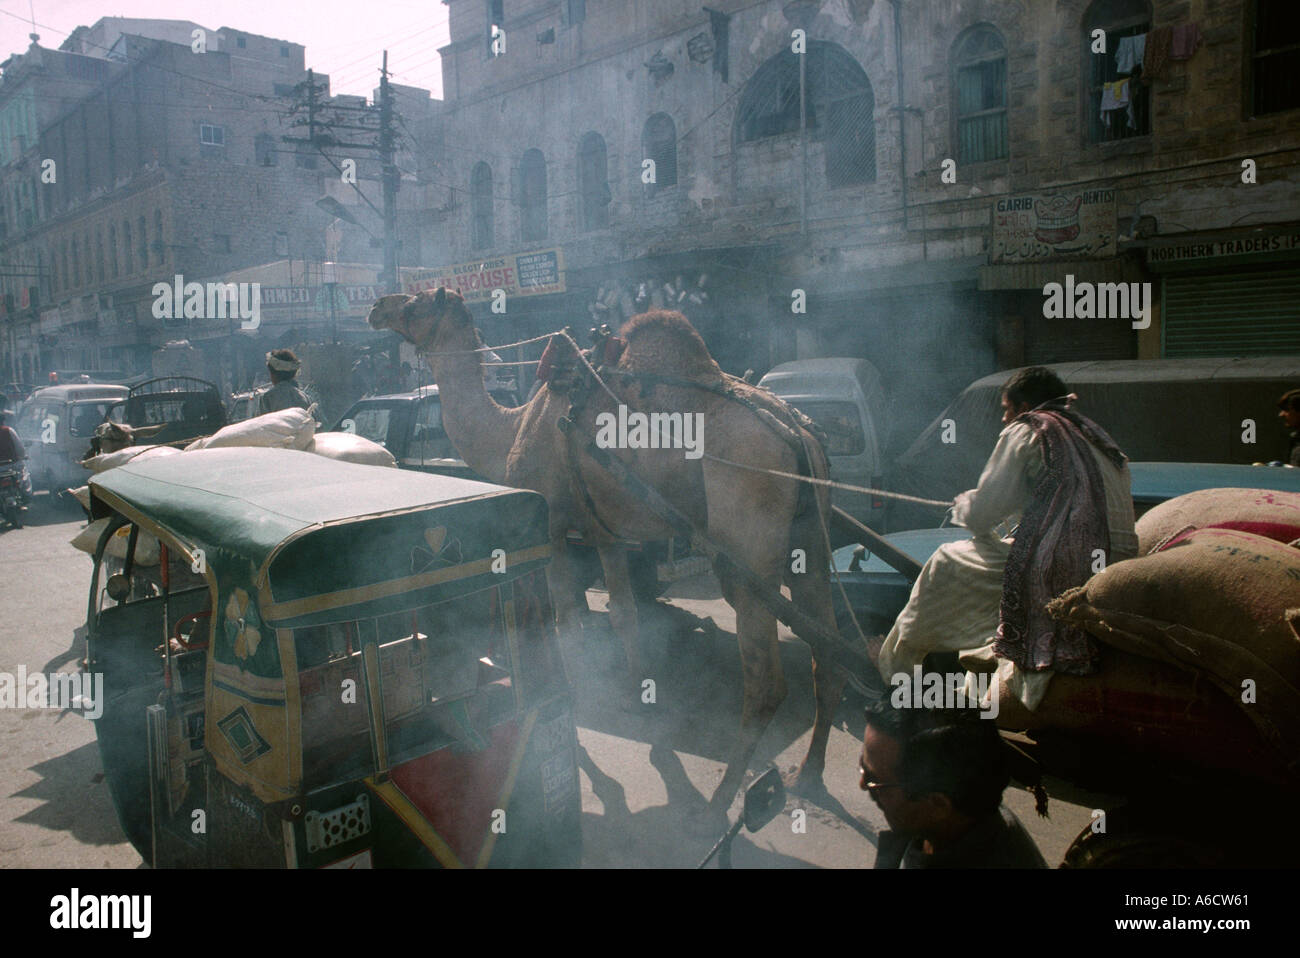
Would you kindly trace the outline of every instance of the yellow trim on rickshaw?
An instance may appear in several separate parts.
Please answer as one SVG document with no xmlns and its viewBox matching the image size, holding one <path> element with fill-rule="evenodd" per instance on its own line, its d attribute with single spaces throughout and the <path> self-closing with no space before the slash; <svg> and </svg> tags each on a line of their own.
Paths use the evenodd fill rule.
<svg viewBox="0 0 1300 958">
<path fill-rule="evenodd" d="M 461 869 L 464 865 L 423 815 L 405 795 L 390 780 L 380 784 L 372 777 L 368 777 L 363 780 L 367 787 L 396 814 L 407 827 L 425 846 L 444 867 Z"/>
<path fill-rule="evenodd" d="M 258 576 L 259 604 L 264 621 L 282 621 L 313 613 L 342 608 L 489 573 L 495 560 L 489 557 L 455 566 L 341 591 L 276 603 L 272 600 L 268 570 L 275 557 L 275 553 L 267 560 Z M 506 555 L 507 565 L 525 563 L 549 557 L 552 549 L 548 543 Z"/>
<path fill-rule="evenodd" d="M 529 745 L 530 740 L 540 709 L 534 708 L 525 716 L 517 750 L 512 759 L 511 766 L 495 807 L 503 809 L 509 806 L 509 798 L 513 791 L 516 779 Z M 490 828 L 480 852 L 475 867 L 484 869 L 488 864 L 496 842 L 497 833 Z"/>
</svg>

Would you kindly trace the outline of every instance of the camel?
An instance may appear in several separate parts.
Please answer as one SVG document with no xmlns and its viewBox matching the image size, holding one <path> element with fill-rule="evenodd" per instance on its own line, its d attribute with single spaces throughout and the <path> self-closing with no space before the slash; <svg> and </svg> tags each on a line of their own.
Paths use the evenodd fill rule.
<svg viewBox="0 0 1300 958">
<path fill-rule="evenodd" d="M 721 463 L 711 457 L 789 473 L 798 472 L 801 457 L 815 476 L 827 476 L 826 456 L 803 418 L 770 393 L 721 372 L 698 333 L 680 313 L 657 310 L 631 318 L 619 334 L 626 344 L 614 368 L 601 376 L 630 411 L 701 414 L 704 457 L 689 459 L 681 449 L 619 449 L 611 451 L 729 554 L 756 572 L 774 593 L 785 582 L 795 605 L 829 632 L 835 630 L 829 583 L 830 558 L 821 517 L 830 513 L 825 489 Z M 595 384 L 578 404 L 549 382 L 522 408 L 498 406 L 484 387 L 479 335 L 459 294 L 441 288 L 411 296 L 396 294 L 379 298 L 367 318 L 373 329 L 393 329 L 428 355 L 441 397 L 444 429 L 466 463 L 491 481 L 541 492 L 548 502 L 553 559 L 547 575 L 561 629 L 577 623 L 566 534 L 573 527 L 596 543 L 610 596 L 610 623 L 623 644 L 631 675 L 639 690 L 642 675 L 637 637 L 638 622 L 622 539 L 649 541 L 668 537 L 674 531 L 587 454 L 586 440 L 597 435 L 599 414 L 616 412 L 616 402 Z M 735 611 L 743 677 L 741 730 L 709 805 L 714 815 L 725 812 L 743 781 L 753 750 L 787 693 L 779 655 L 776 619 L 730 569 L 715 563 L 724 598 Z M 791 787 L 820 791 L 831 719 L 846 680 L 817 659 L 815 644 L 813 670 L 816 704 L 812 741 Z M 635 378 L 648 373 L 673 377 L 671 382 Z M 575 421 L 567 436 L 559 428 L 564 416 Z M 803 549 L 806 564 L 791 560 L 794 549 Z M 740 401 L 711 390 L 729 389 Z"/>
</svg>

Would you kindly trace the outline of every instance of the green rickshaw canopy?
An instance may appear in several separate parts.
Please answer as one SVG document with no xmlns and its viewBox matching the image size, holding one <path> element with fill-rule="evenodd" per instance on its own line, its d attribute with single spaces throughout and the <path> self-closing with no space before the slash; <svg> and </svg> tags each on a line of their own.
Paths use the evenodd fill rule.
<svg viewBox="0 0 1300 958">
<path fill-rule="evenodd" d="M 297 627 L 349 617 L 384 614 L 497 585 L 540 566 L 549 559 L 548 512 L 541 494 L 462 479 L 345 462 L 291 449 L 242 448 L 200 450 L 124 464 L 90 479 L 92 511 L 96 518 L 116 512 L 192 554 L 200 548 L 224 596 L 230 584 L 257 589 L 263 620 L 278 627 Z"/>
</svg>

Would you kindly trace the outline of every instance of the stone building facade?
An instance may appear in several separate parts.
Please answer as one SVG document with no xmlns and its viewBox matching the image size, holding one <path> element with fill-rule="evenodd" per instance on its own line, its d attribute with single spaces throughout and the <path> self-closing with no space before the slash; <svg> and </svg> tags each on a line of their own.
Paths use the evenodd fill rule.
<svg viewBox="0 0 1300 958">
<path fill-rule="evenodd" d="M 696 322 L 722 364 L 735 373 L 806 355 L 861 355 L 879 366 L 905 431 L 929 417 L 968 381 L 998 368 L 1049 361 L 1300 352 L 1300 321 L 1291 307 L 1300 263 L 1300 98 L 1290 77 L 1300 27 L 1291 5 L 1272 0 L 900 0 L 719 0 L 706 9 L 685 0 L 448 0 L 451 44 L 444 48 L 443 181 L 461 200 L 452 222 L 450 263 L 490 262 L 526 250 L 559 249 L 565 266 L 564 291 L 512 301 L 504 317 L 475 305 L 493 341 L 624 317 L 650 303 L 674 303 Z M 1046 288 L 1051 284 L 1151 284 L 1147 317 L 1047 317 Z M 804 120 L 800 120 L 796 30 L 804 30 Z M 656 183 L 646 183 L 646 160 L 655 160 Z"/>
<path fill-rule="evenodd" d="M 4 271 L 4 372 L 15 381 L 37 382 L 52 368 L 93 369 L 128 374 L 149 371 L 151 353 L 169 340 L 187 338 L 203 351 L 213 376 L 256 372 L 274 331 L 235 332 L 228 323 L 154 317 L 152 289 L 157 282 L 219 281 L 242 269 L 279 262 L 288 287 L 320 286 L 324 261 L 375 265 L 382 257 L 370 238 L 383 227 L 334 165 L 355 158 L 357 188 L 378 207 L 380 166 L 373 153 L 284 141 L 286 136 L 305 138 L 303 87 L 308 77 L 302 46 L 230 28 L 208 30 L 188 21 L 106 19 L 75 31 L 57 52 L 33 44 L 26 54 L 10 58 L 0 90 L 0 119 L 9 104 L 55 104 L 31 119 L 0 170 L 0 194 L 8 198 L 0 258 L 25 268 Z M 437 199 L 419 174 L 417 158 L 434 151 L 417 149 L 408 132 L 397 157 L 403 180 L 398 225 L 403 254 L 420 263 L 422 242 L 432 248 L 432 217 L 421 212 Z M 399 86 L 401 119 L 428 144 L 436 109 L 427 91 Z M 361 97 L 330 97 L 328 76 L 314 75 L 319 120 L 357 123 L 358 112 L 336 113 L 335 107 L 370 108 Z M 304 336 L 323 323 L 321 311 L 309 310 L 278 328 L 285 335 Z M 334 199 L 357 223 L 335 222 L 335 236 L 327 236 L 335 214 L 317 205 L 324 196 Z M 49 91 L 68 86 L 67 76 L 85 79 L 56 102 Z M 194 49 L 193 31 L 203 31 L 203 51 Z"/>
</svg>

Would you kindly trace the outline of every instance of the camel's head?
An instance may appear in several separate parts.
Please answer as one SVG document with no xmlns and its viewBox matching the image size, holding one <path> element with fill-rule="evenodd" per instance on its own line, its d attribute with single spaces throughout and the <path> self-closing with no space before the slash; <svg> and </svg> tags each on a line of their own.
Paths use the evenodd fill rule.
<svg viewBox="0 0 1300 958">
<path fill-rule="evenodd" d="M 368 323 L 376 330 L 392 329 L 421 350 L 431 350 L 439 337 L 449 329 L 471 326 L 471 315 L 464 305 L 463 298 L 457 293 L 440 286 L 436 291 L 423 291 L 413 296 L 401 294 L 386 295 L 377 300 L 368 316 Z"/>
<path fill-rule="evenodd" d="M 102 423 L 96 428 L 90 442 L 90 447 L 83 459 L 102 454 L 111 453 L 136 444 L 138 440 L 150 438 L 165 428 L 166 423 L 140 427 L 134 427 L 109 421 Z"/>
</svg>

